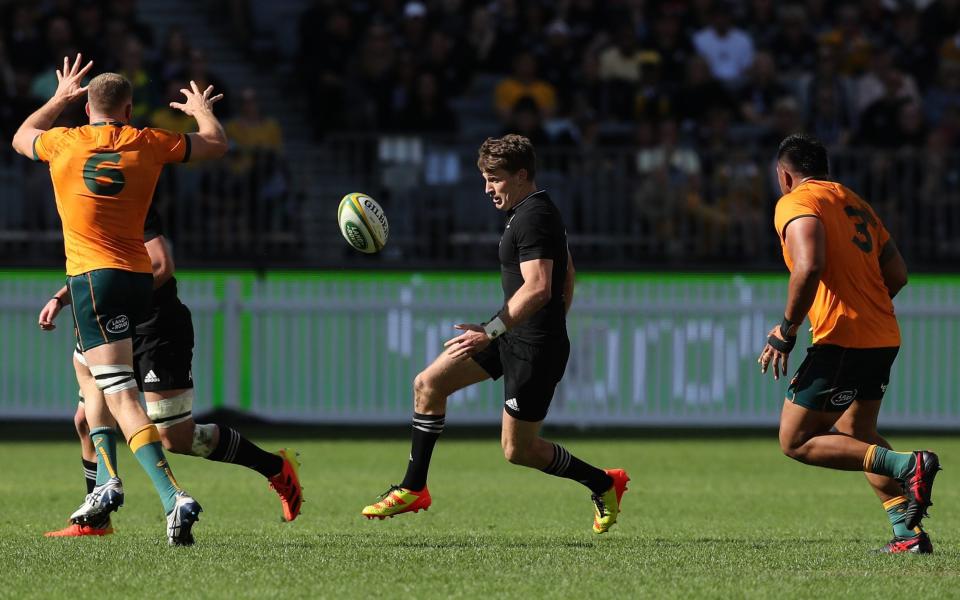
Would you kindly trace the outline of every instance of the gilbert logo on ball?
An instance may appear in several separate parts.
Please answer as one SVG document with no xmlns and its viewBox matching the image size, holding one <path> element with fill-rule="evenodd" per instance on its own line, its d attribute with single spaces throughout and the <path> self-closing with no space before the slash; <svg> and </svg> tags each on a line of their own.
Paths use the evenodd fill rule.
<svg viewBox="0 0 960 600">
<path fill-rule="evenodd" d="M 389 226 L 387 219 L 380 205 L 370 197 L 361 193 L 351 193 L 344 196 L 340 202 L 338 210 L 338 222 L 342 235 L 353 248 L 365 253 L 375 253 L 383 249 L 388 238 Z"/>
</svg>

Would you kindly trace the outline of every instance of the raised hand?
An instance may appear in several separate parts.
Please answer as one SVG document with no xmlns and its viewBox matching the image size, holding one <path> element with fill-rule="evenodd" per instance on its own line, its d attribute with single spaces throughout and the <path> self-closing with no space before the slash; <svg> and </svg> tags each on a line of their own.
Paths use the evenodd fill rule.
<svg viewBox="0 0 960 600">
<path fill-rule="evenodd" d="M 54 97 L 62 99 L 68 102 L 71 102 L 82 97 L 86 94 L 88 87 L 82 85 L 83 79 L 91 69 L 93 65 L 93 61 L 89 61 L 86 65 L 81 68 L 82 55 L 78 53 L 75 60 L 71 63 L 69 57 L 64 57 L 63 68 L 56 71 L 58 85 Z"/>
<path fill-rule="evenodd" d="M 188 115 L 196 117 L 198 113 L 212 113 L 212 105 L 223 98 L 223 93 L 212 96 L 213 86 L 209 85 L 202 93 L 195 82 L 191 80 L 190 83 L 191 89 L 180 89 L 187 99 L 183 103 L 171 102 L 169 107 L 182 111 Z"/>
</svg>

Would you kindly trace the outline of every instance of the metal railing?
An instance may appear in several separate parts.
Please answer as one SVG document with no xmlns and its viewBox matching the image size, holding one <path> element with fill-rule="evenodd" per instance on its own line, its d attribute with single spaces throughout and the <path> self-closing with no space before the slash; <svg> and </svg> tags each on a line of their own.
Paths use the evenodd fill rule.
<svg viewBox="0 0 960 600">
<path fill-rule="evenodd" d="M 412 378 L 440 352 L 443 342 L 455 333 L 452 323 L 482 319 L 501 304 L 501 292 L 496 274 L 455 275 L 381 273 L 321 273 L 180 275 L 181 295 L 193 312 L 197 341 L 194 365 L 197 413 L 224 405 L 278 421 L 363 424 L 404 423 L 410 418 Z M 787 278 L 776 276 L 686 276 L 618 274 L 582 277 L 568 324 L 572 345 L 571 358 L 548 417 L 550 423 L 576 425 L 766 426 L 776 424 L 787 382 L 760 376 L 755 361 L 770 326 L 781 318 Z M 960 381 L 954 345 L 960 334 L 960 278 L 916 277 L 896 301 L 904 340 L 881 411 L 884 427 L 960 428 L 960 406 L 954 400 Z M 72 413 L 76 391 L 70 360 L 73 341 L 68 315 L 61 316 L 60 326 L 52 335 L 39 332 L 35 315 L 61 280 L 53 274 L 4 274 L 0 278 L 0 327 L 7 341 L 0 346 L 0 417 L 63 417 Z M 502 383 L 482 383 L 452 396 L 448 413 L 451 423 L 498 423 L 503 400 Z M 802 359 L 802 346 L 793 355 L 792 368 Z"/>
<path fill-rule="evenodd" d="M 495 260 L 493 250 L 502 228 L 502 216 L 488 202 L 475 166 L 476 145 L 415 137 L 339 137 L 283 157 L 268 153 L 237 156 L 216 164 L 169 167 L 159 183 L 157 201 L 181 265 L 336 267 L 427 267 L 488 268 Z M 783 268 L 771 219 L 778 194 L 770 151 L 734 147 L 723 153 L 696 153 L 686 148 L 548 148 L 541 150 L 537 184 L 548 189 L 563 213 L 577 264 L 600 268 L 689 267 Z M 834 174 L 870 202 L 892 233 L 912 268 L 949 269 L 960 257 L 960 153 L 838 149 L 831 155 Z M 55 265 L 63 258 L 59 230 L 46 167 L 4 155 L 0 159 L 0 257 L 7 264 Z M 353 253 L 340 237 L 334 215 L 341 195 L 362 190 L 380 200 L 391 222 L 391 238 L 385 251 L 374 257 Z"/>
</svg>

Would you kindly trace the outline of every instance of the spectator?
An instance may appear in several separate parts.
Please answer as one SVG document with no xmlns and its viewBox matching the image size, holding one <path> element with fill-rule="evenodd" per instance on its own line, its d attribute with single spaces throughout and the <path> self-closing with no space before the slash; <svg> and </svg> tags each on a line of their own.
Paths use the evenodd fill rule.
<svg viewBox="0 0 960 600">
<path fill-rule="evenodd" d="M 190 56 L 186 70 L 182 77 L 185 80 L 195 82 L 201 91 L 205 89 L 210 85 L 214 85 L 215 93 L 224 93 L 224 98 L 217 103 L 217 114 L 223 119 L 228 119 L 231 115 L 232 104 L 229 90 L 221 79 L 209 71 L 206 56 L 203 52 L 197 49 L 190 50 Z"/>
<path fill-rule="evenodd" d="M 431 72 L 446 95 L 455 96 L 462 94 L 470 83 L 471 75 L 471 68 L 464 68 L 464 65 L 472 66 L 468 57 L 463 55 L 460 47 L 456 45 L 449 35 L 438 30 L 430 33 L 426 56 L 421 65 L 422 69 Z"/>
<path fill-rule="evenodd" d="M 545 29 L 546 44 L 540 54 L 540 64 L 544 79 L 555 88 L 560 96 L 560 104 L 565 108 L 570 107 L 574 91 L 574 79 L 579 60 L 579 53 L 573 42 L 568 25 L 562 21 L 554 21 Z"/>
<path fill-rule="evenodd" d="M 939 125 L 949 108 L 960 106 L 960 63 L 952 61 L 941 61 L 937 81 L 927 92 L 925 100 L 925 115 L 928 122 L 934 125 Z"/>
<path fill-rule="evenodd" d="M 124 76 L 131 82 L 133 89 L 133 109 L 131 122 L 137 127 L 146 125 L 157 103 L 156 94 L 151 76 L 146 69 L 144 61 L 144 50 L 140 39 L 135 36 L 128 36 L 124 52 L 119 61 L 121 66 L 118 72 Z M 205 82 L 196 81 L 202 91 L 205 87 Z"/>
<path fill-rule="evenodd" d="M 650 46 L 660 57 L 660 69 L 661 81 L 668 86 L 679 84 L 683 79 L 685 68 L 693 52 L 693 49 L 687 37 L 682 35 L 679 18 L 667 13 L 659 17 L 656 21 Z"/>
<path fill-rule="evenodd" d="M 497 43 L 497 31 L 490 12 L 487 8 L 481 6 L 474 9 L 471 15 L 469 27 L 466 36 L 466 43 L 475 65 L 482 72 L 488 72 L 498 67 L 492 61 L 493 51 Z"/>
<path fill-rule="evenodd" d="M 600 76 L 604 81 L 622 83 L 629 85 L 638 82 L 640 75 L 640 65 L 644 56 L 644 52 L 637 43 L 637 38 L 632 26 L 628 25 L 622 25 L 618 28 L 615 38 L 615 43 L 600 54 Z"/>
<path fill-rule="evenodd" d="M 440 92 L 436 77 L 432 73 L 424 72 L 417 75 L 416 91 L 408 101 L 400 116 L 399 129 L 410 132 L 422 132 L 442 134 L 455 132 L 457 128 L 457 118 Z"/>
<path fill-rule="evenodd" d="M 31 73 L 43 67 L 46 54 L 39 24 L 38 12 L 35 3 L 21 2 L 12 5 L 11 14 L 4 31 L 8 52 L 13 64 L 16 68 L 24 69 Z"/>
<path fill-rule="evenodd" d="M 171 27 L 168 32 L 157 63 L 154 69 L 161 81 L 165 83 L 183 76 L 187 70 L 191 54 L 191 49 L 182 30 L 178 27 Z"/>
<path fill-rule="evenodd" d="M 753 61 L 754 45 L 748 34 L 742 30 L 734 27 L 732 19 L 732 7 L 725 4 L 718 4 L 711 12 L 711 25 L 696 32 L 693 39 L 694 46 L 699 54 L 706 59 L 715 78 L 728 85 L 737 85 Z"/>
<path fill-rule="evenodd" d="M 726 87 L 712 76 L 706 60 L 701 55 L 694 55 L 687 64 L 685 81 L 678 89 L 672 102 L 673 112 L 680 124 L 682 130 L 689 132 L 695 130 L 698 122 L 704 119 L 711 109 L 719 108 L 731 111 L 735 109 L 735 104 Z"/>
<path fill-rule="evenodd" d="M 389 124 L 391 115 L 394 87 L 394 70 L 396 63 L 395 51 L 389 30 L 385 25 L 374 24 L 368 30 L 358 57 L 359 64 L 349 69 L 355 78 L 354 85 L 361 112 L 354 117 L 360 127 L 365 127 Z"/>
<path fill-rule="evenodd" d="M 154 48 L 154 36 L 153 31 L 150 26 L 139 21 L 136 16 L 137 4 L 137 0 L 110 0 L 109 3 L 108 13 L 112 19 L 119 20 L 125 25 L 127 30 L 138 38 L 144 48 Z"/>
<path fill-rule="evenodd" d="M 280 126 L 276 119 L 262 115 L 256 92 L 251 88 L 247 88 L 241 91 L 238 116 L 228 121 L 225 127 L 228 137 L 242 154 L 247 153 L 267 151 L 279 154 L 283 148 L 282 135 Z"/>
<path fill-rule="evenodd" d="M 921 36 L 920 21 L 918 13 L 911 9 L 903 9 L 896 15 L 892 38 L 889 45 L 896 59 L 896 64 L 902 69 L 912 73 L 920 87 L 924 89 L 931 84 L 936 73 L 937 61 L 935 47 L 931 44 L 929 39 Z"/>
<path fill-rule="evenodd" d="M 660 119 L 669 116 L 672 108 L 671 99 L 661 82 L 662 67 L 658 55 L 646 55 L 639 68 L 641 76 L 634 95 L 633 115 L 628 115 L 639 119 Z"/>
<path fill-rule="evenodd" d="M 857 6 L 851 3 L 841 4 L 838 13 L 838 20 L 836 26 L 820 35 L 820 42 L 836 49 L 841 73 L 848 75 L 859 75 L 865 71 L 869 64 L 875 46 L 867 35 L 860 22 L 860 12 Z"/>
<path fill-rule="evenodd" d="M 776 147 L 787 136 L 801 131 L 803 126 L 803 114 L 799 104 L 793 97 L 785 96 L 777 100 L 774 105 L 770 128 L 765 137 L 761 138 L 761 147 L 766 148 Z"/>
<path fill-rule="evenodd" d="M 846 146 L 850 140 L 852 124 L 849 108 L 842 89 L 835 85 L 831 81 L 815 79 L 811 84 L 811 95 L 812 99 L 807 128 L 814 135 L 829 147 Z"/>
<path fill-rule="evenodd" d="M 543 126 L 543 117 L 538 103 L 534 98 L 527 96 L 519 98 L 513 106 L 507 125 L 502 134 L 505 135 L 511 133 L 523 135 L 530 139 L 535 147 L 546 146 L 550 141 L 549 136 Z"/>
<path fill-rule="evenodd" d="M 898 116 L 898 124 L 897 129 L 898 135 L 897 146 L 918 150 L 925 145 L 928 134 L 928 128 L 924 119 L 922 107 L 919 103 L 913 102 L 908 102 L 901 106 Z"/>
<path fill-rule="evenodd" d="M 884 148 L 892 148 L 900 142 L 899 129 L 901 108 L 905 105 L 913 102 L 912 98 L 903 94 L 903 75 L 895 69 L 887 69 L 882 80 L 884 87 L 883 94 L 864 110 L 860 118 L 859 128 L 856 137 L 856 143 Z"/>
<path fill-rule="evenodd" d="M 778 21 L 774 0 L 750 0 L 748 10 L 747 22 L 749 23 L 748 32 L 755 46 L 759 48 L 769 49 L 772 45 L 777 32 L 775 25 Z"/>
<path fill-rule="evenodd" d="M 749 73 L 749 78 L 740 95 L 740 112 L 746 122 L 763 131 L 771 126 L 774 103 L 780 98 L 789 94 L 788 89 L 776 80 L 777 70 L 773 57 L 769 52 L 757 52 Z"/>
<path fill-rule="evenodd" d="M 427 8 L 424 3 L 417 1 L 406 2 L 403 11 L 403 17 L 401 29 L 402 47 L 416 55 L 420 55 L 426 48 L 428 35 L 427 20 Z"/>
<path fill-rule="evenodd" d="M 104 24 L 100 4 L 95 0 L 80 0 L 77 5 L 75 15 L 75 40 L 84 57 L 88 58 L 98 65 L 106 61 L 108 53 L 108 48 L 104 38 Z"/>
<path fill-rule="evenodd" d="M 557 106 L 556 90 L 551 84 L 539 78 L 537 72 L 537 60 L 531 52 L 526 51 L 519 54 L 514 60 L 513 75 L 505 78 L 498 83 L 494 91 L 494 106 L 502 118 L 507 118 L 512 114 L 516 105 L 521 98 L 530 97 L 536 104 L 539 112 L 546 117 L 552 116 Z"/>
<path fill-rule="evenodd" d="M 892 52 L 882 52 L 875 55 L 870 70 L 857 80 L 857 101 L 856 110 L 861 113 L 878 99 L 888 93 L 887 86 L 892 85 L 898 86 L 894 92 L 897 97 L 909 99 L 916 102 L 920 102 L 920 94 L 916 83 L 912 76 L 904 73 L 895 66 Z"/>
<path fill-rule="evenodd" d="M 780 11 L 780 15 L 778 31 L 771 44 L 771 51 L 780 72 L 792 77 L 796 77 L 804 73 L 813 71 L 817 62 L 817 41 L 810 32 L 805 10 L 800 5 L 784 5 Z"/>
<path fill-rule="evenodd" d="M 340 129 L 348 125 L 346 112 L 347 92 L 349 80 L 347 70 L 355 53 L 354 22 L 349 12 L 342 10 L 332 10 L 327 14 L 311 13 L 311 24 L 316 18 L 316 30 L 301 22 L 300 56 L 300 68 L 305 71 L 316 72 L 316 77 L 302 78 L 301 83 L 312 108 L 311 113 L 315 125 L 315 133 L 319 137 L 329 131 Z M 316 35 L 315 31 L 322 31 L 324 35 Z"/>
</svg>

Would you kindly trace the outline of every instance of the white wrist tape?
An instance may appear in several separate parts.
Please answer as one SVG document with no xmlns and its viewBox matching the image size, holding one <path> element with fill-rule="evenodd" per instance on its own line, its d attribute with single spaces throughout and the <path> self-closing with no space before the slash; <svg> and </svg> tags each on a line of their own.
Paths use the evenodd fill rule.
<svg viewBox="0 0 960 600">
<path fill-rule="evenodd" d="M 490 339 L 496 339 L 505 333 L 507 329 L 501 318 L 498 315 L 484 326 L 484 330 Z"/>
</svg>

